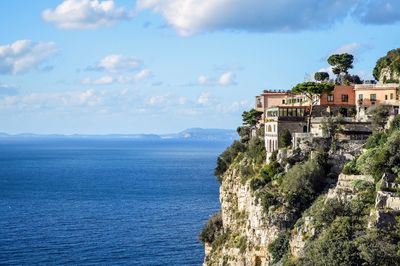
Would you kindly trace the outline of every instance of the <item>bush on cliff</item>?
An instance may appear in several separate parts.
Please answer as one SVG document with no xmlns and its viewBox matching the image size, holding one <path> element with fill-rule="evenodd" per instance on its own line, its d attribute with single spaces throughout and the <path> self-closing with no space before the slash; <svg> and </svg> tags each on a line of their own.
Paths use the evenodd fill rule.
<svg viewBox="0 0 400 266">
<path fill-rule="evenodd" d="M 393 133 L 388 137 L 386 142 L 368 150 L 357 159 L 357 169 L 364 174 L 368 175 L 372 175 L 376 181 L 380 179 L 383 173 L 392 173 L 399 174 L 400 158 L 400 153 L 398 152 L 400 149 L 400 131 L 393 131 Z"/>
<path fill-rule="evenodd" d="M 351 240 L 356 232 L 353 227 L 351 218 L 347 217 L 338 217 L 325 232 L 323 232 L 319 238 L 311 243 L 307 248 L 303 258 L 299 261 L 298 265 L 313 265 L 317 266 L 328 265 L 346 266 L 351 265 L 362 265 L 362 261 L 357 250 L 357 245 Z"/>
<path fill-rule="evenodd" d="M 262 167 L 260 171 L 259 175 L 251 180 L 250 185 L 253 191 L 255 191 L 263 187 L 270 182 L 275 178 L 277 174 L 282 173 L 284 170 L 282 166 L 276 161 L 273 161 L 268 164 Z"/>
<path fill-rule="evenodd" d="M 244 152 L 246 148 L 244 144 L 239 141 L 234 141 L 232 145 L 229 147 L 218 157 L 217 162 L 217 167 L 215 168 L 214 175 L 217 176 L 219 181 L 222 182 L 221 177 L 229 167 L 240 152 Z"/>
<path fill-rule="evenodd" d="M 326 174 L 324 168 L 316 157 L 305 162 L 304 164 L 298 164 L 291 168 L 286 174 L 281 185 L 282 191 L 286 202 L 288 202 L 290 206 L 292 206 L 299 210 L 302 210 L 308 207 L 310 204 L 318 195 L 324 188 Z"/>
<path fill-rule="evenodd" d="M 382 105 L 378 105 L 370 108 L 369 113 L 371 116 L 372 126 L 375 131 L 382 131 L 387 123 L 389 116 L 389 107 L 387 106 Z"/>
<path fill-rule="evenodd" d="M 384 132 L 377 132 L 373 134 L 368 138 L 366 143 L 365 146 L 366 149 L 374 148 L 384 144 L 387 140 L 388 135 Z"/>
<path fill-rule="evenodd" d="M 356 175 L 360 174 L 358 170 L 357 169 L 356 160 L 353 160 L 346 163 L 343 168 L 342 173 L 348 175 Z"/>
<path fill-rule="evenodd" d="M 249 158 L 251 158 L 255 164 L 259 165 L 264 163 L 266 159 L 266 152 L 265 147 L 264 138 L 260 138 L 257 134 L 257 136 L 251 138 L 248 144 L 247 150 L 246 152 Z"/>
<path fill-rule="evenodd" d="M 268 250 L 272 256 L 273 260 L 273 263 L 278 263 L 288 250 L 289 246 L 290 231 L 283 231 L 281 232 L 280 232 L 277 238 L 268 246 Z"/>
<path fill-rule="evenodd" d="M 222 233 L 223 228 L 223 224 L 221 214 L 222 213 L 218 212 L 214 214 L 213 214 L 207 222 L 199 236 L 199 240 L 203 242 L 204 243 L 213 243 L 216 238 Z"/>
</svg>

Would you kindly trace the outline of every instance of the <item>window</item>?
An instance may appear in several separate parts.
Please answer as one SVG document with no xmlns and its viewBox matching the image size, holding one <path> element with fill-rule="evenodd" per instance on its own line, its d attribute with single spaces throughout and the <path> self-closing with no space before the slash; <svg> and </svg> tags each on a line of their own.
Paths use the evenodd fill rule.
<svg viewBox="0 0 400 266">
<path fill-rule="evenodd" d="M 329 102 L 333 102 L 334 100 L 334 95 L 330 94 L 327 96 L 327 101 Z"/>
<path fill-rule="evenodd" d="M 341 95 L 342 101 L 343 102 L 348 102 L 348 95 L 347 94 L 343 94 Z"/>
<path fill-rule="evenodd" d="M 390 95 L 390 100 L 393 100 L 394 98 L 394 94 L 392 92 Z"/>
<path fill-rule="evenodd" d="M 276 125 L 274 125 L 273 128 L 273 132 L 276 132 Z"/>
<path fill-rule="evenodd" d="M 372 101 L 376 101 L 376 94 L 370 94 L 370 100 Z"/>
<path fill-rule="evenodd" d="M 272 132 L 272 128 L 271 125 L 268 125 L 267 130 L 267 132 Z"/>
<path fill-rule="evenodd" d="M 388 95 L 385 95 L 385 100 L 388 100 Z"/>
<path fill-rule="evenodd" d="M 363 100 L 363 94 L 359 94 L 358 97 L 359 100 Z"/>
<path fill-rule="evenodd" d="M 282 100 L 282 104 L 285 104 L 285 100 Z"/>
</svg>

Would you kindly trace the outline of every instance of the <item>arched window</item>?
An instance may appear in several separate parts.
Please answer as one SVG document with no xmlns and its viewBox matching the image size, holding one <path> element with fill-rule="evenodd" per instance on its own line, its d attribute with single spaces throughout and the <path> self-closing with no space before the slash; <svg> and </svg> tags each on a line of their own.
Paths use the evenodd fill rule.
<svg viewBox="0 0 400 266">
<path fill-rule="evenodd" d="M 272 128 L 271 125 L 268 125 L 267 130 L 267 132 L 272 132 Z"/>
<path fill-rule="evenodd" d="M 307 126 L 305 126 L 307 125 L 303 126 L 303 133 L 307 133 L 308 129 L 307 131 Z"/>
</svg>

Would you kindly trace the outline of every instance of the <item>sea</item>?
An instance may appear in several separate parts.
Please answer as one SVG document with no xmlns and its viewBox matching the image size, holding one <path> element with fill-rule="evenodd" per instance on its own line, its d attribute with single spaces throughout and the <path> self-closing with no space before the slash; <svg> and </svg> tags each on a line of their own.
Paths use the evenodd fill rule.
<svg viewBox="0 0 400 266">
<path fill-rule="evenodd" d="M 219 210 L 219 183 L 213 175 L 217 156 L 229 145 L 231 141 L 204 141 L 158 140 L 149 141 L 126 139 L 105 139 L 37 138 L 8 138 L 0 139 L 0 265 L 201 265 L 204 257 L 203 245 L 198 241 L 198 235 L 210 215 Z"/>
</svg>

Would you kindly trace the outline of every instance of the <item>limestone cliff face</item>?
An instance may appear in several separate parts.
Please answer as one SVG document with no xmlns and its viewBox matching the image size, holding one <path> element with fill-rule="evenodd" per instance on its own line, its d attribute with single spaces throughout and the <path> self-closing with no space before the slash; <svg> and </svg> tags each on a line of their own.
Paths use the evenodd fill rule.
<svg viewBox="0 0 400 266">
<path fill-rule="evenodd" d="M 400 196 L 396 191 L 400 191 L 400 185 L 396 176 L 385 174 L 378 183 L 372 176 L 366 175 L 335 174 L 341 172 L 343 164 L 359 156 L 362 152 L 362 143 L 355 141 L 350 143 L 340 143 L 339 149 L 334 152 L 329 153 L 327 160 L 331 166 L 329 174 L 334 174 L 337 178 L 331 178 L 327 175 L 318 177 L 325 180 L 320 191 L 314 191 L 314 196 L 301 206 L 295 202 L 289 200 L 287 184 L 284 180 L 304 174 L 297 171 L 295 166 L 289 164 L 294 161 L 298 164 L 305 165 L 315 157 L 312 150 L 307 154 L 298 154 L 294 151 L 283 150 L 278 153 L 276 162 L 285 170 L 281 173 L 287 179 L 274 179 L 267 181 L 277 191 L 272 191 L 273 203 L 265 203 L 258 193 L 269 186 L 265 184 L 256 187 L 252 182 L 259 177 L 260 169 L 256 167 L 250 157 L 242 154 L 237 157 L 221 177 L 220 196 L 222 229 L 217 232 L 212 243 L 205 243 L 205 253 L 204 266 L 217 265 L 245 266 L 252 265 L 258 266 L 275 265 L 325 265 L 326 261 L 320 264 L 301 263 L 310 254 L 309 250 L 322 241 L 327 232 L 334 230 L 335 220 L 350 217 L 359 225 L 360 235 L 369 234 L 377 229 L 391 230 L 396 226 L 400 211 Z M 243 178 L 243 168 L 253 168 L 254 176 Z M 299 190 L 306 195 L 310 190 Z M 313 263 L 319 258 L 313 258 Z M 375 265 L 372 263 L 364 265 Z M 301 200 L 305 198 L 295 198 Z"/>
<path fill-rule="evenodd" d="M 268 245 L 275 240 L 282 229 L 282 221 L 288 219 L 284 213 L 275 212 L 272 214 L 265 212 L 253 194 L 250 187 L 249 182 L 243 184 L 240 177 L 239 166 L 248 162 L 244 160 L 235 167 L 231 167 L 224 175 L 222 184 L 220 188 L 221 213 L 223 222 L 224 233 L 227 234 L 227 239 L 220 247 L 212 248 L 209 244 L 206 253 L 204 265 L 269 265 L 271 258 L 268 252 Z"/>
</svg>

